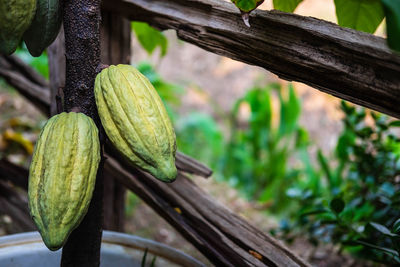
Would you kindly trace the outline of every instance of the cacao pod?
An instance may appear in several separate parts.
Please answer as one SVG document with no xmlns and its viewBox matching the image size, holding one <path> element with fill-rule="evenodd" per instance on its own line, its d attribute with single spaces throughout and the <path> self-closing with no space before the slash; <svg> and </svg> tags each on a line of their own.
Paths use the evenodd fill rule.
<svg viewBox="0 0 400 267">
<path fill-rule="evenodd" d="M 62 247 L 70 234 L 80 223 L 87 212 L 95 185 L 97 171 L 100 159 L 100 148 L 98 130 L 92 119 L 82 113 L 66 112 L 54 116 L 47 122 L 41 132 L 34 151 L 29 173 L 29 182 L 28 193 L 30 213 L 39 231 L 46 246 L 51 250 L 56 250 Z"/>
<path fill-rule="evenodd" d="M 26 31 L 23 36 L 23 38 L 29 51 L 32 56 L 37 57 L 41 55 L 44 50 L 54 41 L 57 36 L 61 26 L 62 20 L 62 13 L 61 4 L 59 0 L 37 0 L 37 7 L 35 16 L 30 26 Z"/>
<path fill-rule="evenodd" d="M 107 135 L 112 143 L 132 164 L 141 169 L 148 172 L 157 178 L 165 182 L 172 182 L 177 177 L 177 170 L 175 164 L 176 143 L 174 130 L 161 99 L 148 79 L 132 66 L 128 65 L 116 65 L 102 70 L 97 76 L 95 82 L 95 97 L 98 110 L 101 121 Z"/>
<path fill-rule="evenodd" d="M 0 53 L 6 54 L 8 55 L 13 53 L 16 49 L 21 39 L 23 34 L 30 25 L 35 14 L 36 8 L 36 0 L 0 0 Z"/>
</svg>

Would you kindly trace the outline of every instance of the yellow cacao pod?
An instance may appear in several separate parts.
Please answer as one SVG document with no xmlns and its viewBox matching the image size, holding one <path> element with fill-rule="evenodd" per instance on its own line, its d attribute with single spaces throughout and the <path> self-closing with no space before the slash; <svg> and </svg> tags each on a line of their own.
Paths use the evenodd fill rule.
<svg viewBox="0 0 400 267">
<path fill-rule="evenodd" d="M 0 0 L 0 53 L 8 54 L 12 54 L 16 49 L 23 35 L 26 30 L 30 25 L 35 14 L 36 8 L 36 0 Z"/>
<path fill-rule="evenodd" d="M 148 172 L 157 178 L 165 182 L 172 182 L 177 177 L 177 170 L 175 164 L 176 143 L 174 130 L 161 99 L 148 79 L 135 68 L 129 65 L 113 65 L 100 72 L 95 79 L 95 97 L 98 110 L 101 121 L 107 135 L 114 146 L 133 164 L 143 170 Z"/>
<path fill-rule="evenodd" d="M 98 130 L 92 119 L 82 113 L 64 112 L 49 119 L 41 132 L 34 151 L 29 173 L 29 183 L 28 192 L 30 213 L 39 231 L 46 246 L 51 250 L 56 250 L 62 247 L 70 234 L 80 223 L 87 212 L 95 185 L 97 171 L 100 159 L 100 148 Z"/>
</svg>

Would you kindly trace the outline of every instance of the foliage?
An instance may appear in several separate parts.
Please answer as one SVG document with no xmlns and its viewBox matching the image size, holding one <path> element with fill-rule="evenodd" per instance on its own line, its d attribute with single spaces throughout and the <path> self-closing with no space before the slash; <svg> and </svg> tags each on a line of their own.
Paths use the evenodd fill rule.
<svg viewBox="0 0 400 267">
<path fill-rule="evenodd" d="M 295 169 L 289 169 L 289 160 L 292 154 L 297 152 L 305 147 L 307 138 L 304 130 L 299 127 L 298 120 L 300 113 L 300 104 L 293 87 L 289 85 L 287 101 L 282 94 L 282 87 L 278 84 L 272 84 L 262 88 L 255 88 L 251 90 L 242 98 L 237 101 L 233 109 L 231 127 L 231 136 L 222 158 L 221 173 L 232 185 L 240 189 L 250 199 L 269 203 L 271 211 L 283 210 L 286 203 L 285 188 L 293 183 L 299 176 L 299 172 Z M 274 125 L 273 118 L 277 118 L 272 103 L 272 91 L 278 95 L 280 108 L 279 114 L 280 118 L 278 125 Z M 249 111 L 248 120 L 240 121 L 242 109 Z"/>
<path fill-rule="evenodd" d="M 293 12 L 296 8 L 303 0 L 273 0 L 273 5 L 275 9 L 280 10 L 286 12 Z"/>
<path fill-rule="evenodd" d="M 230 0 L 243 12 L 249 12 L 253 10 L 265 0 Z"/>
<path fill-rule="evenodd" d="M 282 222 L 282 231 L 288 241 L 307 232 L 311 242 L 317 245 L 322 242 L 339 244 L 342 248 L 347 249 L 362 258 L 390 264 L 400 263 L 399 253 L 400 199 L 400 186 L 399 182 L 400 168 L 400 139 L 393 134 L 394 129 L 400 126 L 400 121 L 391 121 L 385 116 L 372 112 L 368 114 L 363 108 L 357 108 L 342 102 L 342 109 L 346 116 L 343 120 L 344 128 L 338 141 L 334 158 L 329 160 L 320 152 L 318 152 L 319 169 L 315 172 L 323 174 L 318 181 L 318 190 L 310 188 L 307 183 L 296 185 L 288 190 L 288 195 L 300 208 L 290 216 L 295 222 L 290 224 L 287 220 Z M 373 121 L 372 125 L 368 123 L 369 119 Z M 336 162 L 335 168 L 332 162 Z"/>
<path fill-rule="evenodd" d="M 152 54 L 157 47 L 160 47 L 161 52 L 161 56 L 165 56 L 167 49 L 168 45 L 168 41 L 164 34 L 150 26 L 146 23 L 140 22 L 133 22 L 132 21 L 131 26 L 135 33 L 138 39 L 138 40 L 142 46 L 148 53 L 148 54 Z"/>
<path fill-rule="evenodd" d="M 179 118 L 175 126 L 177 138 L 177 145 L 180 151 L 186 154 L 194 156 L 197 159 L 214 169 L 218 167 L 218 162 L 224 151 L 224 141 L 221 129 L 219 127 L 214 119 L 209 115 L 203 113 L 193 112 L 184 117 Z"/>
<path fill-rule="evenodd" d="M 147 257 L 148 252 L 148 248 L 146 248 L 144 252 L 144 254 L 142 258 L 141 265 L 141 267 L 146 267 Z M 156 256 L 154 256 L 150 264 L 149 263 L 149 267 L 154 267 L 155 265 L 156 260 Z"/>
<path fill-rule="evenodd" d="M 380 0 L 361 0 L 335 0 L 336 12 L 337 17 L 339 25 L 350 28 L 366 32 L 373 33 L 377 28 L 384 18 L 384 14 L 382 6 Z"/>
<path fill-rule="evenodd" d="M 398 0 L 382 0 L 383 5 L 386 16 L 387 26 L 388 43 L 391 48 L 399 52 L 400 52 L 400 1 Z"/>
</svg>

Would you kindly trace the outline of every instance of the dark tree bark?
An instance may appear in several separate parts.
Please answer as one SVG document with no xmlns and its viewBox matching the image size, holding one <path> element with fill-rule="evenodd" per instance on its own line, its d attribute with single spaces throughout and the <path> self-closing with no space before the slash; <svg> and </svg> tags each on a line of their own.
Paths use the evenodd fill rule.
<svg viewBox="0 0 400 267">
<path fill-rule="evenodd" d="M 100 65 L 100 0 L 64 0 L 63 18 L 65 35 L 66 80 L 63 92 L 64 98 L 64 110 L 68 112 L 73 111 L 79 111 L 91 117 L 95 122 L 99 129 L 101 146 L 104 142 L 103 141 L 102 129 L 96 108 L 94 97 L 94 81 Z M 87 213 L 80 225 L 70 235 L 67 242 L 63 248 L 61 263 L 62 266 L 99 266 L 100 262 L 100 251 L 102 231 L 103 213 L 102 207 L 103 199 L 103 170 L 104 158 L 101 154 L 102 159 L 99 165 L 95 187 L 90 205 Z"/>
<path fill-rule="evenodd" d="M 131 32 L 130 21 L 118 14 L 105 11 L 102 11 L 102 17 L 100 33 L 101 37 L 101 62 L 108 65 L 125 64 L 129 64 L 131 55 Z M 124 230 L 125 208 L 125 201 L 126 189 L 111 176 L 104 176 L 104 229 L 123 232 Z"/>
</svg>

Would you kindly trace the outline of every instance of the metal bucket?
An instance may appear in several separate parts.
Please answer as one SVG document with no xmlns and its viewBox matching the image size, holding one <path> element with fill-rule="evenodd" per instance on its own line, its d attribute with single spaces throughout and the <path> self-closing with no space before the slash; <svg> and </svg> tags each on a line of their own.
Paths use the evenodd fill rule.
<svg viewBox="0 0 400 267">
<path fill-rule="evenodd" d="M 173 248 L 154 241 L 131 235 L 108 231 L 104 231 L 103 234 L 101 252 L 101 267 L 140 267 L 144 252 L 146 248 L 148 249 L 147 258 L 149 262 L 156 256 L 157 257 L 155 266 L 206 266 L 189 255 L 188 255 Z M 38 232 L 29 232 L 25 233 L 11 235 L 0 237 L 0 267 L 28 267 L 32 266 L 43 267 L 56 267 L 60 266 L 61 250 L 54 252 L 47 249 L 43 242 Z"/>
</svg>

